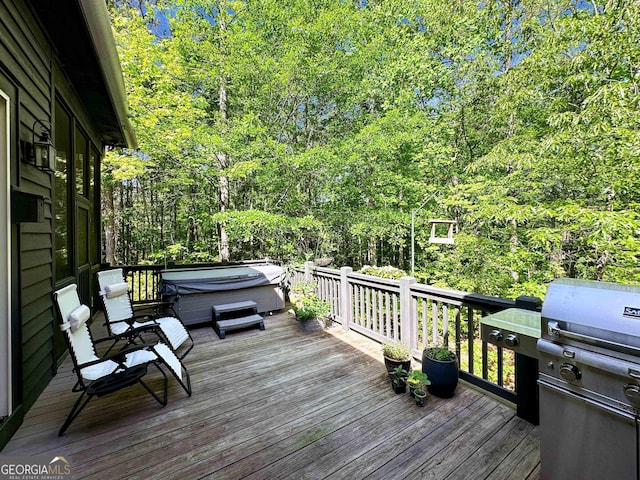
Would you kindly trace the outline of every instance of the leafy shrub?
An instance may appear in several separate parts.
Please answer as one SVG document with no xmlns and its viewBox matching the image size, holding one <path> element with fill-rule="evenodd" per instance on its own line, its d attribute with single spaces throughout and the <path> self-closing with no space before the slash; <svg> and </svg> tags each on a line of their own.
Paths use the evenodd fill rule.
<svg viewBox="0 0 640 480">
<path fill-rule="evenodd" d="M 365 265 L 360 269 L 360 273 L 361 273 L 387 279 L 391 279 L 398 280 L 407 274 L 403 270 L 390 266 L 380 267 Z"/>
</svg>

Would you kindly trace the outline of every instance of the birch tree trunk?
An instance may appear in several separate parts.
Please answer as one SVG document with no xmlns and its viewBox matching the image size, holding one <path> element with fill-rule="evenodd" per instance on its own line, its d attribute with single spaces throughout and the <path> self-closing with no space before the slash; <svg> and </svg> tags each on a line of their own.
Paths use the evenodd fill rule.
<svg viewBox="0 0 640 480">
<path fill-rule="evenodd" d="M 225 173 L 225 171 L 228 166 L 228 156 L 226 152 L 218 152 L 216 155 L 218 160 L 220 169 L 219 186 L 219 196 L 220 212 L 223 213 L 229 209 L 229 180 Z M 230 259 L 230 249 L 228 235 L 226 229 L 226 225 L 223 219 L 218 225 L 220 242 L 219 250 L 220 260 L 227 263 Z M 220 76 L 219 95 L 219 109 L 223 122 L 226 123 L 228 119 L 228 103 L 226 79 L 223 71 Z M 224 15 L 219 15 L 218 21 L 220 30 L 223 31 L 226 29 L 226 23 Z M 224 51 L 224 45 L 221 45 L 221 51 Z M 222 34 L 221 38 L 225 38 Z"/>
<path fill-rule="evenodd" d="M 110 182 L 103 182 L 102 205 L 102 216 L 104 224 L 105 246 L 105 259 L 106 263 L 112 266 L 116 265 L 115 255 L 116 237 L 116 229 L 114 215 L 114 211 L 113 184 Z"/>
</svg>

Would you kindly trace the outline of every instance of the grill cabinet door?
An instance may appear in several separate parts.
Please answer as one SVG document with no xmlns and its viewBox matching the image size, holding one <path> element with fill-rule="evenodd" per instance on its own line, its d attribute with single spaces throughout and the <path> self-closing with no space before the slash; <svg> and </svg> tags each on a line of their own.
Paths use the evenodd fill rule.
<svg viewBox="0 0 640 480">
<path fill-rule="evenodd" d="M 636 421 L 635 417 L 544 382 L 540 380 L 540 410 L 541 476 L 542 480 L 557 480 L 572 479 L 591 480 L 614 479 L 618 480 L 631 479 L 638 480 L 638 447 L 636 441 Z"/>
</svg>

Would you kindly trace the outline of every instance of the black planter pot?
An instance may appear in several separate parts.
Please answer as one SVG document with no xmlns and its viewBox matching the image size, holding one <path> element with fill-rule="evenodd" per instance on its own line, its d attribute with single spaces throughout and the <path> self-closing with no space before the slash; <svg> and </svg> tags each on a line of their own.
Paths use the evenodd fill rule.
<svg viewBox="0 0 640 480">
<path fill-rule="evenodd" d="M 396 394 L 401 394 L 406 392 L 406 382 L 394 383 L 392 380 L 391 384 L 392 388 Z"/>
<path fill-rule="evenodd" d="M 453 360 L 445 361 L 441 361 L 430 358 L 423 353 L 422 362 L 422 370 L 428 377 L 431 383 L 427 388 L 432 395 L 442 398 L 449 398 L 453 396 L 458 382 L 459 370 L 457 356 Z"/>
<path fill-rule="evenodd" d="M 415 398 L 416 403 L 419 407 L 423 407 L 425 405 L 426 401 L 426 392 L 424 392 L 420 390 L 415 390 L 413 394 L 414 400 Z"/>
<path fill-rule="evenodd" d="M 388 373 L 391 373 L 392 370 L 399 366 L 401 366 L 405 371 L 410 372 L 411 370 L 411 360 L 403 361 L 398 360 L 394 359 L 384 356 L 384 362 Z"/>
<path fill-rule="evenodd" d="M 302 332 L 309 333 L 321 331 L 324 329 L 324 323 L 322 319 L 316 318 L 311 318 L 309 319 L 297 319 L 298 324 L 299 328 Z"/>
</svg>

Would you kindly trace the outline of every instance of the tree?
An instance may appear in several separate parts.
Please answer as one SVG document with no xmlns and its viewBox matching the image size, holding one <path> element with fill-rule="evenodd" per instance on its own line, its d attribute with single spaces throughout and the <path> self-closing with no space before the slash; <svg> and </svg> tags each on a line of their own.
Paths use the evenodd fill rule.
<svg viewBox="0 0 640 480">
<path fill-rule="evenodd" d="M 558 275 L 640 282 L 638 263 L 638 151 L 639 5 L 627 2 L 508 0 L 479 4 L 457 0 L 389 0 L 354 2 L 156 0 L 152 2 L 117 1 L 112 12 L 141 151 L 110 154 L 105 179 L 113 192 L 114 232 L 121 232 L 119 261 L 157 260 L 206 261 L 268 256 L 287 262 L 332 255 L 340 265 L 391 264 L 401 267 L 407 264 L 411 210 L 427 201 L 416 221 L 417 273 L 423 281 L 495 295 L 543 294 L 546 283 Z M 455 247 L 429 245 L 426 219 L 431 217 L 456 219 L 461 231 Z"/>
</svg>

